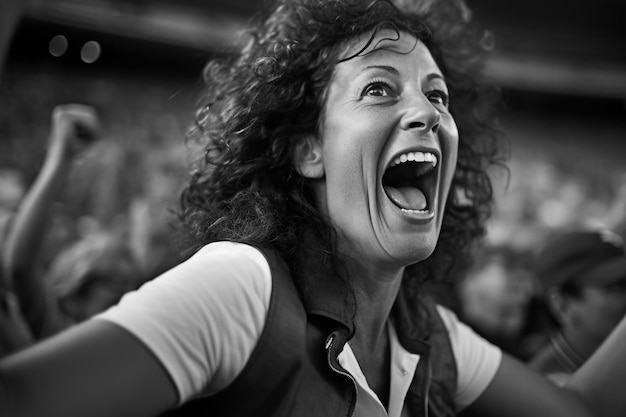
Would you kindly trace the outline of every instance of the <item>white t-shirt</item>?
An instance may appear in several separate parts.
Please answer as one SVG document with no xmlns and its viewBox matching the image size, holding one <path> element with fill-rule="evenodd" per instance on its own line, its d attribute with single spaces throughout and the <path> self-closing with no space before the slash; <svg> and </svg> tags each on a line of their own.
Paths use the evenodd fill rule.
<svg viewBox="0 0 626 417">
<path fill-rule="evenodd" d="M 93 319 L 107 320 L 125 328 L 141 340 L 162 363 L 177 387 L 181 404 L 193 398 L 210 395 L 227 387 L 243 369 L 263 330 L 270 301 L 272 283 L 269 265 L 260 251 L 248 245 L 230 242 L 215 242 L 204 247 L 186 261 L 124 296 L 118 304 Z M 489 384 L 499 366 L 501 350 L 486 341 L 457 319 L 454 313 L 442 307 L 437 308 L 448 330 L 458 370 L 456 406 L 461 409 L 473 402 Z M 392 343 L 392 386 L 401 387 L 402 395 L 391 396 L 390 401 L 400 403 L 395 407 L 390 404 L 389 411 L 401 410 L 405 395 L 420 357 L 403 350 L 392 327 L 389 335 Z M 362 389 L 375 397 L 361 373 L 356 360 L 348 344 L 338 359 L 355 378 Z M 401 364 L 394 368 L 393 363 Z"/>
</svg>

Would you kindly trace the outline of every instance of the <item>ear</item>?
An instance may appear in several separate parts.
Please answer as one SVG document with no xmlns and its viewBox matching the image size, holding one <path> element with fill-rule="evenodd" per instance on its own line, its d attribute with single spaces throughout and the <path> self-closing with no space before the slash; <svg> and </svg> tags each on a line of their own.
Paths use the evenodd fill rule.
<svg viewBox="0 0 626 417">
<path fill-rule="evenodd" d="M 559 289 L 555 287 L 547 288 L 545 299 L 548 307 L 551 312 L 558 322 L 562 325 L 565 320 L 567 319 L 568 303 L 567 297 L 564 296 Z"/>
<path fill-rule="evenodd" d="M 319 140 L 313 136 L 310 135 L 299 139 L 295 145 L 292 156 L 294 165 L 299 174 L 307 178 L 318 179 L 323 178 L 325 171 L 323 161 L 322 146 Z"/>
</svg>

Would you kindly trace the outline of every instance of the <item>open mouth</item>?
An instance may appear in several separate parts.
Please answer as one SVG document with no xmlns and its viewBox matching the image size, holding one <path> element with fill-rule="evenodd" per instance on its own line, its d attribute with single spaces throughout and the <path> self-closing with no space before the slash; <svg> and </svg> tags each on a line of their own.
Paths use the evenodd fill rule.
<svg viewBox="0 0 626 417">
<path fill-rule="evenodd" d="M 436 172 L 435 168 L 438 162 L 436 154 L 428 152 L 421 152 L 407 152 L 395 158 L 385 172 L 382 178 L 382 184 L 386 194 L 391 201 L 397 206 L 403 210 L 407 211 L 428 213 L 431 209 L 436 183 Z"/>
</svg>

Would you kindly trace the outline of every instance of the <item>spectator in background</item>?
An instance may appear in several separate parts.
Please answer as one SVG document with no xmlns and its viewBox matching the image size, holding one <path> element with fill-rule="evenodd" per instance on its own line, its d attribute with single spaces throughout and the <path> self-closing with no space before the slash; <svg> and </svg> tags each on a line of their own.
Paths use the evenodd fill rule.
<svg viewBox="0 0 626 417">
<path fill-rule="evenodd" d="M 543 373 L 559 384 L 566 382 L 569 376 L 581 366 L 602 343 L 626 313 L 626 256 L 622 239 L 616 234 L 606 230 L 577 230 L 557 233 L 550 237 L 537 256 L 536 267 L 543 289 L 543 298 L 552 319 L 550 342 L 530 360 L 530 366 Z"/>
<path fill-rule="evenodd" d="M 187 176 L 187 149 L 182 146 L 171 146 L 155 149 L 143 156 L 143 160 L 145 172 L 141 191 L 133 196 L 129 209 L 129 231 L 132 248 L 143 268 L 147 277 L 154 277 L 166 271 L 183 260 L 179 251 L 178 240 L 172 237 L 176 236 L 177 216 L 173 208 L 177 206 L 179 196 L 184 184 L 184 180 Z"/>
<path fill-rule="evenodd" d="M 4 277 L 1 259 L 0 260 L 0 357 L 4 356 L 29 345 L 33 342 L 32 334 L 22 315 L 19 301 L 9 283 Z M 8 226 L 25 192 L 25 187 L 21 174 L 16 170 L 3 167 L 0 171 L 0 253 L 2 253 Z"/>
<path fill-rule="evenodd" d="M 615 189 L 615 194 L 607 212 L 603 219 L 603 222 L 606 226 L 609 229 L 620 235 L 622 239 L 626 239 L 626 172 L 622 172 L 619 177 L 617 185 Z"/>
<path fill-rule="evenodd" d="M 10 289 L 6 287 L 4 279 L 0 279 L 0 357 L 6 356 L 10 353 L 17 351 L 32 344 L 34 340 L 29 327 L 25 321 L 20 309 L 19 303 L 15 295 Z"/>
<path fill-rule="evenodd" d="M 537 288 L 537 282 L 531 267 L 532 255 L 527 251 L 502 244 L 500 245 L 489 245 L 483 248 L 477 253 L 476 260 L 471 269 L 457 287 L 459 316 L 480 334 L 506 351 L 521 359 L 528 359 L 544 341 L 536 333 L 530 316 L 534 298 Z"/>
<path fill-rule="evenodd" d="M 92 144 L 98 135 L 98 117 L 92 107 L 75 104 L 58 106 L 54 109 L 52 117 L 52 130 L 44 164 L 34 183 L 25 196 L 10 226 L 3 255 L 5 277 L 17 295 L 25 317 L 36 339 L 40 339 L 55 333 L 76 322 L 81 321 L 117 302 L 122 295 L 143 281 L 141 269 L 121 237 L 112 232 L 90 232 L 67 248 L 60 251 L 48 270 L 41 271 L 37 261 L 40 254 L 43 238 L 51 223 L 51 208 L 67 186 L 67 177 L 71 167 Z"/>
<path fill-rule="evenodd" d="M 6 237 L 7 227 L 25 193 L 26 189 L 22 176 L 17 170 L 4 167 L 0 171 L 0 251 L 4 243 Z"/>
<path fill-rule="evenodd" d="M 32 335 L 22 316 L 19 303 L 2 272 L 3 266 L 0 260 L 0 357 L 20 349 L 32 343 L 33 339 Z M 24 11 L 30 7 L 34 7 L 38 0 L 1 0 L 0 5 L 0 81 L 2 77 L 5 60 L 9 52 L 11 43 L 14 33 L 22 18 Z M 3 168 L 0 172 L 0 253 L 2 252 L 7 224 L 12 214 L 13 202 L 16 197 L 21 198 L 21 179 L 17 173 Z"/>
</svg>

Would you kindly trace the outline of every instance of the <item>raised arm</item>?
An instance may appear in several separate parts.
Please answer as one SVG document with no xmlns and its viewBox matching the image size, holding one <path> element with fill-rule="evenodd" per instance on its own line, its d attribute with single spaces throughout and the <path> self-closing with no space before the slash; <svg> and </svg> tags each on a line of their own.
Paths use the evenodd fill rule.
<svg viewBox="0 0 626 417">
<path fill-rule="evenodd" d="M 594 410 L 594 416 L 600 416 L 621 417 L 626 415 L 626 397 L 624 389 L 626 385 L 626 316 L 596 351 L 572 377 L 567 383 L 567 387 L 582 393 Z"/>
<path fill-rule="evenodd" d="M 51 207 L 64 189 L 68 173 L 75 158 L 83 148 L 87 147 L 96 136 L 98 128 L 98 119 L 93 109 L 88 106 L 74 104 L 55 107 L 52 116 L 52 127 L 44 163 L 34 183 L 28 191 L 10 225 L 3 255 L 3 264 L 5 276 L 18 297 L 28 322 L 36 333 L 43 318 L 50 313 L 49 309 L 56 304 L 49 301 L 42 278 L 36 274 L 35 268 L 37 256 L 41 248 L 42 239 L 49 225 Z"/>
<path fill-rule="evenodd" d="M 587 417 L 596 416 L 591 411 L 589 404 L 575 391 L 558 387 L 546 378 L 528 367 L 517 359 L 503 352 L 502 362 L 492 381 L 478 399 L 467 408 L 462 415 L 467 416 L 495 417 L 499 416 L 516 417 Z"/>
<path fill-rule="evenodd" d="M 156 416 L 175 405 L 177 400 L 176 388 L 166 371 L 154 355 L 136 337 L 117 325 L 101 320 L 88 320 L 31 347 L 5 358 L 0 364 L 0 415 L 20 417 L 51 416 L 76 417 L 111 417 L 128 417 Z"/>
<path fill-rule="evenodd" d="M 567 386 L 559 387 L 514 358 L 504 354 L 499 370 L 485 391 L 467 411 L 466 415 L 497 416 L 504 415 L 512 417 L 523 416 L 543 417 L 566 416 L 623 417 L 626 413 L 626 395 L 624 395 L 624 386 L 626 380 L 626 319 L 625 317 L 609 337 L 591 357 L 568 381 Z"/>
</svg>

